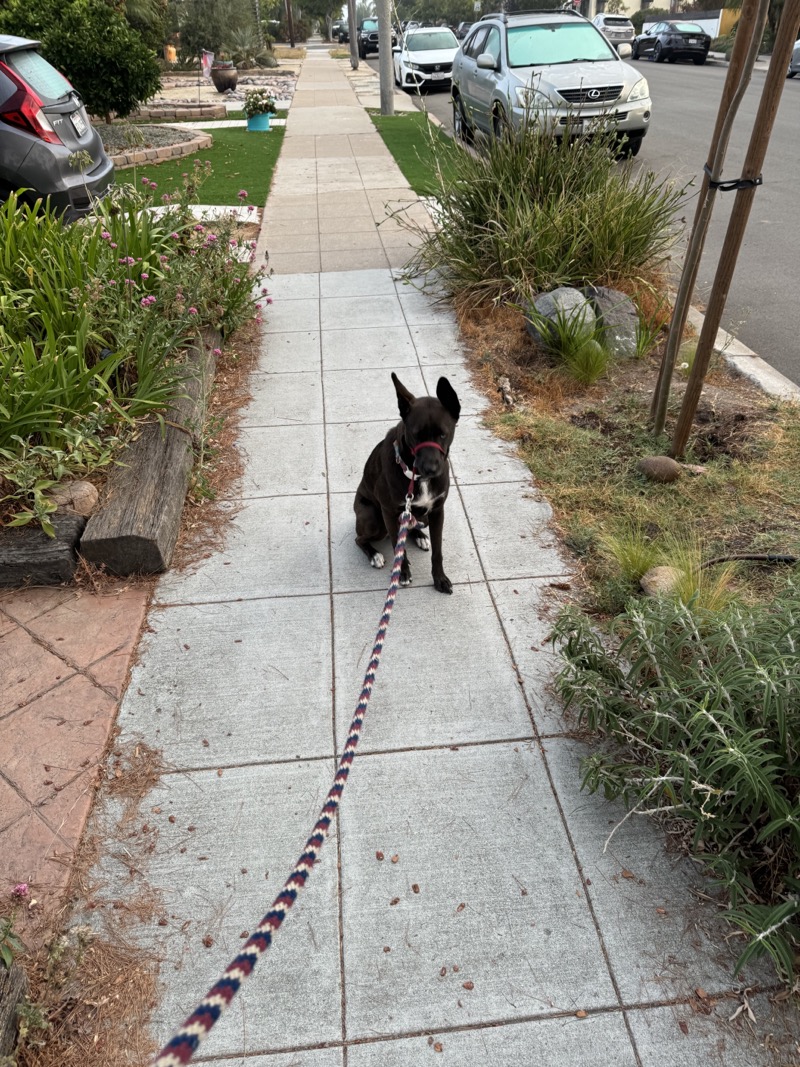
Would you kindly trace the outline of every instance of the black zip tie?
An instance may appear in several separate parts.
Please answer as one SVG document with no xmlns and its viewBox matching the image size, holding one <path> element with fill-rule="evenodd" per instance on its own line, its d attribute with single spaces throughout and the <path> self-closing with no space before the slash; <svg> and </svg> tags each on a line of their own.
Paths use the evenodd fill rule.
<svg viewBox="0 0 800 1067">
<path fill-rule="evenodd" d="M 763 177 L 759 175 L 757 178 L 744 178 L 721 181 L 717 181 L 712 178 L 710 166 L 706 163 L 703 169 L 709 180 L 709 186 L 714 189 L 718 189 L 721 191 L 726 191 L 755 188 L 763 184 Z"/>
</svg>

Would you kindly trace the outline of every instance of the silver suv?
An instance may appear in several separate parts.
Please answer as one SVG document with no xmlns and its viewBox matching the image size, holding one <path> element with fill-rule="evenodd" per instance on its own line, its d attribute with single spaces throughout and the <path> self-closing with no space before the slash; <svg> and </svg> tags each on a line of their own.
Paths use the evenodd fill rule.
<svg viewBox="0 0 800 1067">
<path fill-rule="evenodd" d="M 630 19 L 623 15 L 602 13 L 595 16 L 593 23 L 613 45 L 624 43 L 632 44 L 636 32 Z"/>
<path fill-rule="evenodd" d="M 630 55 L 630 45 L 618 45 L 619 54 L 587 19 L 575 12 L 558 10 L 518 14 L 488 14 L 473 26 L 454 60 L 452 78 L 453 124 L 457 135 L 468 141 L 475 128 L 498 137 L 507 129 L 518 130 L 528 123 L 538 124 L 558 137 L 586 133 L 611 123 L 620 137 L 624 154 L 636 156 L 649 126 L 652 106 L 647 82 L 633 67 L 619 59 Z"/>
</svg>

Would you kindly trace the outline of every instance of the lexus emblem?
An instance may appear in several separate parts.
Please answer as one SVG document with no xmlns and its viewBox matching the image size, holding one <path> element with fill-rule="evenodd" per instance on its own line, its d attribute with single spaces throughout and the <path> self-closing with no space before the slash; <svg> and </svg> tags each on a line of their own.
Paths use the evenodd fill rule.
<svg viewBox="0 0 800 1067">
<path fill-rule="evenodd" d="M 587 97 L 592 100 L 596 100 L 600 98 L 601 94 L 600 89 L 592 89 L 587 92 Z"/>
<path fill-rule="evenodd" d="M 440 65 L 436 65 L 435 67 L 435 71 L 439 71 L 441 70 L 441 66 Z"/>
</svg>

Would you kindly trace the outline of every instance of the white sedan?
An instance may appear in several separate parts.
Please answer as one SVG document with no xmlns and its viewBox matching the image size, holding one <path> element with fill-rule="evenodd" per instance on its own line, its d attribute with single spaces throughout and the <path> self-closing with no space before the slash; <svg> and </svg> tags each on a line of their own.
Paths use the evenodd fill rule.
<svg viewBox="0 0 800 1067">
<path fill-rule="evenodd" d="M 395 83 L 405 89 L 417 89 L 429 85 L 450 86 L 453 60 L 459 48 L 459 43 L 452 31 L 448 28 L 436 27 L 415 28 L 404 35 L 402 42 L 393 49 L 393 60 Z"/>
</svg>

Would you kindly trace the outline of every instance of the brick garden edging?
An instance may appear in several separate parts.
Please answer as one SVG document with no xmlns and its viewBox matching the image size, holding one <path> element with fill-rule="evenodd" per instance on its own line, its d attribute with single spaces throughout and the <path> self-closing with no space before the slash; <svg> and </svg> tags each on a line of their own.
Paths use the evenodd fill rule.
<svg viewBox="0 0 800 1067">
<path fill-rule="evenodd" d="M 123 169 L 148 162 L 160 163 L 171 159 L 190 155 L 211 147 L 213 143 L 212 135 L 208 133 L 198 133 L 190 140 L 186 140 L 157 148 L 135 149 L 110 156 L 117 170 Z"/>
<path fill-rule="evenodd" d="M 227 110 L 223 104 L 183 104 L 178 102 L 168 105 L 160 105 L 138 110 L 130 115 L 125 121 L 131 123 L 151 121 L 155 122 L 162 121 L 167 122 L 197 120 L 203 119 L 224 120 L 227 116 Z"/>
</svg>

